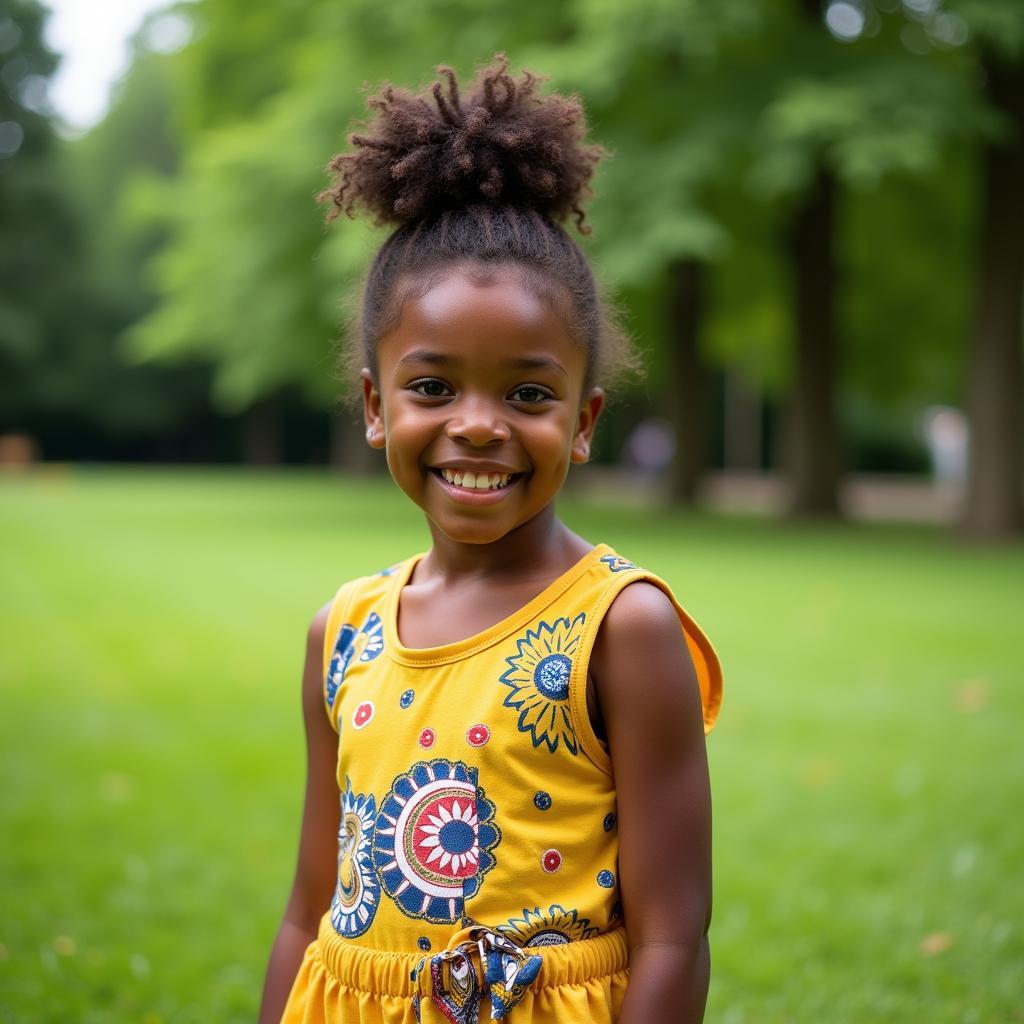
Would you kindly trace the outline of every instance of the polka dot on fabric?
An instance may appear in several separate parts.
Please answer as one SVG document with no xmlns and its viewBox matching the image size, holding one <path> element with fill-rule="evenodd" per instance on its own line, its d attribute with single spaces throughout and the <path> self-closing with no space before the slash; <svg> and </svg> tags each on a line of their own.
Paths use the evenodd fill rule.
<svg viewBox="0 0 1024 1024">
<path fill-rule="evenodd" d="M 615 826 L 616 822 L 616 816 L 614 813 L 610 813 L 605 816 L 603 823 L 604 830 L 607 832 L 612 830 Z"/>
<path fill-rule="evenodd" d="M 425 936 L 421 936 L 417 941 L 418 948 L 425 952 L 430 951 L 431 947 L 431 941 Z"/>
<path fill-rule="evenodd" d="M 411 689 L 406 689 L 401 695 L 399 701 L 400 707 L 404 709 L 409 707 L 413 702 L 415 695 L 414 691 Z"/>
<path fill-rule="evenodd" d="M 469 744 L 474 747 L 482 747 L 487 743 L 491 736 L 490 729 L 483 723 L 472 726 L 467 732 L 466 737 Z"/>
<path fill-rule="evenodd" d="M 562 865 L 562 856 L 558 850 L 552 848 L 547 850 L 542 854 L 541 861 L 541 865 L 544 871 L 548 873 L 553 873 L 559 870 Z"/>
<path fill-rule="evenodd" d="M 358 705 L 353 713 L 352 720 L 352 724 L 355 729 L 362 729 L 373 719 L 375 710 L 373 702 L 369 701 L 365 701 Z"/>
<path fill-rule="evenodd" d="M 549 809 L 552 805 L 552 798 L 546 791 L 538 791 L 533 798 L 534 805 L 538 810 L 545 811 Z"/>
<path fill-rule="evenodd" d="M 424 749 L 429 749 L 434 745 L 436 738 L 434 731 L 428 728 L 424 728 L 421 732 L 418 739 L 419 745 Z"/>
<path fill-rule="evenodd" d="M 615 884 L 615 876 L 610 870 L 603 870 L 597 874 L 597 881 L 599 885 L 605 888 L 612 888 Z"/>
</svg>

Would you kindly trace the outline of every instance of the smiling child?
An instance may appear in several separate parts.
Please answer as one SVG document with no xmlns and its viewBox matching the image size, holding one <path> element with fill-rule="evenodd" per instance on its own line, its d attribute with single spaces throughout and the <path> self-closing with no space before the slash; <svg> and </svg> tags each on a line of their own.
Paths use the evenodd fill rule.
<svg viewBox="0 0 1024 1024">
<path fill-rule="evenodd" d="M 688 1024 L 702 1020 L 708 987 L 711 873 L 710 796 L 704 737 L 718 715 L 722 676 L 714 649 L 662 579 L 612 550 L 574 534 L 557 517 L 554 504 L 571 464 L 588 461 L 607 383 L 633 358 L 599 296 L 587 260 L 560 222 L 580 210 L 600 149 L 585 142 L 585 122 L 577 99 L 539 93 L 536 75 L 512 76 L 500 56 L 479 73 L 464 97 L 450 69 L 422 96 L 388 86 L 369 102 L 375 119 L 332 164 L 338 181 L 324 196 L 338 212 L 365 210 L 396 227 L 375 258 L 364 289 L 358 346 L 367 442 L 384 450 L 394 482 L 426 515 L 432 547 L 378 574 L 346 582 L 310 624 L 303 686 L 309 772 L 297 873 L 269 963 L 260 1020 L 344 1024 L 477 1022 L 482 1012 L 511 1023 Z"/>
</svg>

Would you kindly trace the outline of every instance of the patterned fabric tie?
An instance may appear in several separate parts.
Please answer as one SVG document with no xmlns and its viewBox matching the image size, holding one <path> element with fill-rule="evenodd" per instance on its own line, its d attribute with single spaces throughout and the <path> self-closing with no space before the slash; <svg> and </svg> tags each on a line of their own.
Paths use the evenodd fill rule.
<svg viewBox="0 0 1024 1024">
<path fill-rule="evenodd" d="M 480 1017 L 480 1003 L 485 990 L 490 995 L 492 1020 L 502 1020 L 520 1001 L 531 983 L 538 977 L 543 959 L 537 955 L 530 955 L 505 937 L 482 926 L 473 925 L 463 930 L 467 938 L 430 958 L 421 960 L 413 974 L 415 978 L 429 966 L 433 1002 L 451 1024 L 478 1024 Z M 483 969 L 484 985 L 480 986 L 477 969 L 471 957 L 475 952 Z M 419 1021 L 419 996 L 414 1005 Z"/>
</svg>

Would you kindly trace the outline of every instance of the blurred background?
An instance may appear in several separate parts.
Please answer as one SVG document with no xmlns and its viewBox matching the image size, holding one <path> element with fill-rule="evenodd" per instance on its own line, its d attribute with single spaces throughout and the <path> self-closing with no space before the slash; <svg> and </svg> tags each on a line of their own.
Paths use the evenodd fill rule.
<svg viewBox="0 0 1024 1024">
<path fill-rule="evenodd" d="M 351 384 L 335 366 L 348 303 L 382 235 L 369 223 L 340 220 L 327 230 L 313 196 L 326 184 L 324 166 L 365 110 L 366 86 L 427 84 L 442 61 L 464 75 L 498 51 L 584 97 L 593 136 L 613 153 L 599 170 L 584 247 L 646 357 L 647 377 L 622 388 L 603 421 L 595 461 L 570 481 L 564 511 L 571 525 L 668 577 L 719 648 L 726 668 L 726 709 L 709 746 L 717 802 L 715 964 L 709 1021 L 1022 1021 L 1024 898 L 1014 880 L 1024 859 L 1021 656 L 1014 642 L 1024 607 L 1024 5 L 1018 0 L 415 0 L 191 0 L 0 0 L 0 502 L 4 785 L 0 789 L 0 1021 L 240 1021 L 254 1018 L 265 956 L 290 882 L 303 768 L 297 689 L 305 624 L 343 579 L 387 565 L 427 543 L 423 525 L 395 492 L 342 401 Z"/>
</svg>

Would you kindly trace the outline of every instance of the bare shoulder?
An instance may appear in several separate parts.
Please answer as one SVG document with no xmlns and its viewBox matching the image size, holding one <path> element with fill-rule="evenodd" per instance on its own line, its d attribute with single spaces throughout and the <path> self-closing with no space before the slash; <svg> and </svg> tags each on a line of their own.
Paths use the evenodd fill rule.
<svg viewBox="0 0 1024 1024">
<path fill-rule="evenodd" d="M 658 633 L 668 634 L 674 637 L 680 634 L 680 623 L 674 607 L 668 595 L 658 586 L 645 580 L 638 580 L 625 586 L 613 600 L 602 622 L 601 630 L 607 634 L 634 634 L 639 630 L 648 638 Z"/>
<path fill-rule="evenodd" d="M 659 586 L 640 579 L 624 587 L 608 608 L 598 632 L 591 660 L 591 671 L 603 705 L 613 703 L 618 695 L 636 697 L 647 692 L 659 703 L 671 690 L 678 697 L 687 693 L 698 694 L 696 675 L 679 618 L 671 599 Z"/>
<path fill-rule="evenodd" d="M 661 588 L 650 582 L 639 580 L 624 587 L 611 603 L 599 627 L 594 653 L 602 659 L 618 651 L 646 651 L 651 654 L 662 651 L 685 650 L 685 641 L 678 615 L 672 601 Z"/>
</svg>

